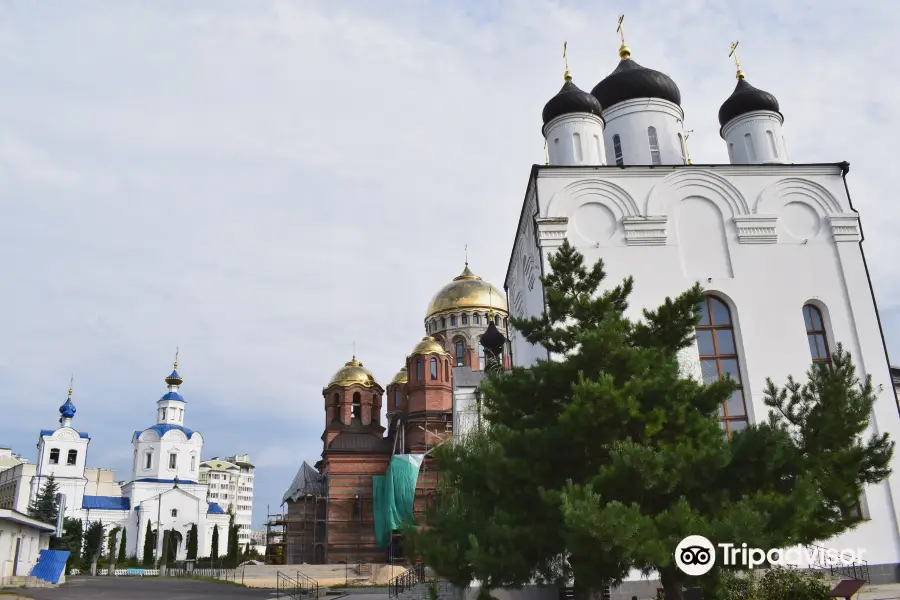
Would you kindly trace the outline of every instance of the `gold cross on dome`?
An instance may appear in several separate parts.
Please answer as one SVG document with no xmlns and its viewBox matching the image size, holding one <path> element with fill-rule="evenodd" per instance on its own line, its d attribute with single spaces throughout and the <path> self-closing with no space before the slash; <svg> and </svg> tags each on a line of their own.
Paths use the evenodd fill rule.
<svg viewBox="0 0 900 600">
<path fill-rule="evenodd" d="M 617 33 L 619 33 L 622 46 L 625 45 L 624 31 L 623 26 L 624 14 L 618 15 L 617 29 Z"/>
<path fill-rule="evenodd" d="M 736 75 L 736 79 L 744 79 L 744 77 L 740 64 L 736 50 L 739 44 L 739 41 L 733 41 L 730 46 L 730 52 L 728 56 L 733 59 L 737 70 Z"/>
</svg>

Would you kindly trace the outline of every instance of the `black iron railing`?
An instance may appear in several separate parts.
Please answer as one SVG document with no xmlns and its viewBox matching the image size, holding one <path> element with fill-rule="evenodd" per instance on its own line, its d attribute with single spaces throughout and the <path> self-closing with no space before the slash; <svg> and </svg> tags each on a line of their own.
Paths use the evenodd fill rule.
<svg viewBox="0 0 900 600">
<path fill-rule="evenodd" d="M 304 600 L 310 598 L 318 598 L 319 594 L 319 585 L 317 581 L 298 571 L 295 578 L 290 575 L 279 571 L 276 577 L 276 598 L 288 598 L 292 600 Z"/>
<path fill-rule="evenodd" d="M 425 581 L 425 567 L 424 563 L 417 563 L 409 569 L 392 579 L 389 583 L 389 597 L 397 597 L 405 591 L 424 581 Z"/>
<path fill-rule="evenodd" d="M 813 545 L 809 545 L 809 555 L 815 557 L 812 563 L 811 567 L 818 570 L 828 571 L 833 576 L 844 577 L 870 583 L 869 567 L 867 561 L 863 560 L 859 560 L 854 557 L 839 556 L 837 560 L 828 560 L 829 553 L 835 552 L 820 546 Z"/>
</svg>

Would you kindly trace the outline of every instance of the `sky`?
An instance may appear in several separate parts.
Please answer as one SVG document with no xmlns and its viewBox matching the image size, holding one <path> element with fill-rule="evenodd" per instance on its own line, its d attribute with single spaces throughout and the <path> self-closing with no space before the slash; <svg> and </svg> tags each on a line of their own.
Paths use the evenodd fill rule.
<svg viewBox="0 0 900 600">
<path fill-rule="evenodd" d="M 624 11 L 626 40 L 637 63 L 668 73 L 681 88 L 691 155 L 696 164 L 728 162 L 725 145 L 718 135 L 717 109 L 736 85 L 728 46 L 735 38 L 747 81 L 778 96 L 785 119 L 784 133 L 793 163 L 851 162 L 848 184 L 865 233 L 864 246 L 891 356 L 900 356 L 900 280 L 889 265 L 900 253 L 894 136 L 900 135 L 900 83 L 894 62 L 900 48 L 900 15 L 891 2 L 848 3 L 829 0 L 677 1 L 421 0 L 307 2 L 298 0 L 82 1 L 42 3 L 0 0 L 0 258 L 7 290 L 0 298 L 0 443 L 33 460 L 39 429 L 55 427 L 70 378 L 74 374 L 75 427 L 92 435 L 87 465 L 115 469 L 117 479 L 129 478 L 132 432 L 155 423 L 155 409 L 178 346 L 188 426 L 204 433 L 204 458 L 248 452 L 257 468 L 254 525 L 276 510 L 301 461 L 317 461 L 325 415 L 321 388 L 353 353 L 386 385 L 424 334 L 423 315 L 432 295 L 462 270 L 465 253 L 474 272 L 501 288 L 530 168 L 544 161 L 541 108 L 562 86 L 564 40 L 575 84 L 588 91 L 617 64 L 616 17 Z"/>
</svg>

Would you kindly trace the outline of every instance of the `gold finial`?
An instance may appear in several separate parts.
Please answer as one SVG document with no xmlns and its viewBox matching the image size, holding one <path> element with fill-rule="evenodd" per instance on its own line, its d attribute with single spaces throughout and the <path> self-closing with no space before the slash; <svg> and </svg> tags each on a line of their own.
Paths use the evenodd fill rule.
<svg viewBox="0 0 900 600">
<path fill-rule="evenodd" d="M 70 383 L 68 391 L 68 399 L 70 399 L 71 400 L 73 392 L 73 388 L 74 376 L 74 375 L 70 376 Z"/>
<path fill-rule="evenodd" d="M 353 341 L 353 348 L 352 361 L 356 361 L 355 351 L 356 345 L 355 341 Z"/>
<path fill-rule="evenodd" d="M 571 81 L 572 78 L 570 73 L 569 68 L 567 57 L 567 41 L 564 41 L 563 56 L 565 66 L 564 79 L 566 82 Z"/>
<path fill-rule="evenodd" d="M 739 41 L 734 41 L 731 43 L 729 57 L 733 57 L 734 62 L 736 67 L 736 79 L 741 80 L 745 78 L 741 68 L 736 50 L 739 43 Z"/>
<path fill-rule="evenodd" d="M 624 14 L 618 15 L 618 20 L 617 33 L 619 33 L 621 44 L 619 51 L 619 55 L 622 60 L 625 60 L 629 58 L 631 54 L 630 49 L 626 46 L 625 42 L 624 31 L 623 26 Z"/>
<path fill-rule="evenodd" d="M 467 268 L 468 264 L 468 260 L 467 247 L 467 243 L 464 247 L 465 259 L 465 265 Z"/>
<path fill-rule="evenodd" d="M 684 142 L 687 165 L 692 165 L 692 159 L 691 161 L 688 145 L 688 139 L 693 132 L 693 130 L 688 130 L 690 131 L 685 131 L 684 138 L 683 136 Z"/>
</svg>

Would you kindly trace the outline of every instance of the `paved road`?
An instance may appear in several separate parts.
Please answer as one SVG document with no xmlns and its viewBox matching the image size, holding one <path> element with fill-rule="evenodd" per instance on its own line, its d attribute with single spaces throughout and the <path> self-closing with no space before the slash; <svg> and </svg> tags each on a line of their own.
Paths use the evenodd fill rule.
<svg viewBox="0 0 900 600">
<path fill-rule="evenodd" d="M 16 593 L 38 600 L 159 600 L 163 598 L 167 600 L 201 600 L 212 598 L 219 600 L 266 600 L 275 598 L 275 590 L 245 588 L 226 583 L 219 583 L 177 578 L 104 577 L 84 578 L 74 577 L 65 584 L 55 589 L 36 589 L 16 590 Z"/>
</svg>

